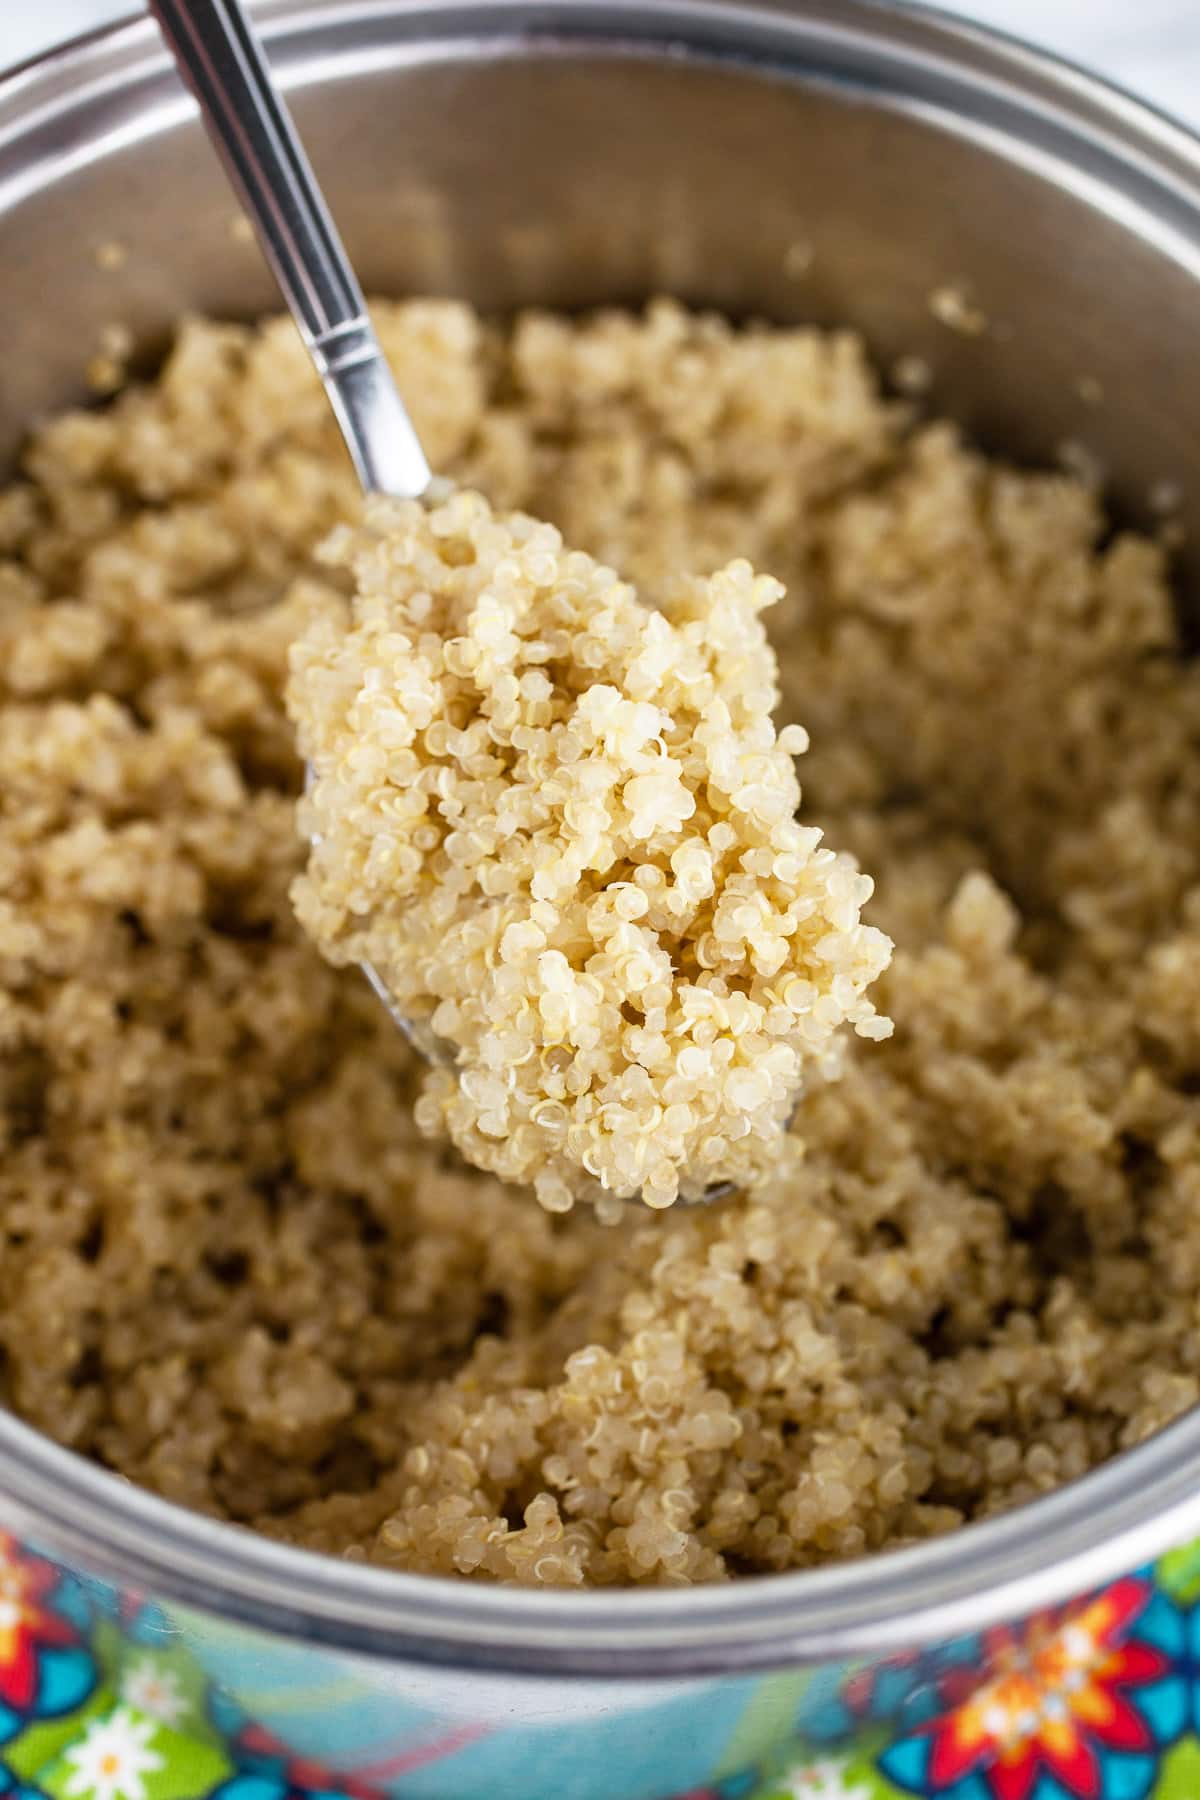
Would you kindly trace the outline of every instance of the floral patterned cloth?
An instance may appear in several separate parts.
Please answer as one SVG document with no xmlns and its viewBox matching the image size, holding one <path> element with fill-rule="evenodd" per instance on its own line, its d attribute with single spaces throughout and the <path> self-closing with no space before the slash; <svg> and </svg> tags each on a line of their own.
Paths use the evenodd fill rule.
<svg viewBox="0 0 1200 1800">
<path fill-rule="evenodd" d="M 1041 1614 L 1021 1628 L 1001 1627 L 928 1652 L 905 1655 L 807 1692 L 791 1742 L 771 1763 L 675 1800 L 1092 1800 L 1200 1800 L 1200 1549 L 1197 1542 L 1077 1605 Z M 0 1534 L 0 1800 L 361 1800 L 372 1793 L 290 1753 L 211 1685 L 154 1606 L 133 1606 L 99 1584 L 85 1584 Z"/>
</svg>

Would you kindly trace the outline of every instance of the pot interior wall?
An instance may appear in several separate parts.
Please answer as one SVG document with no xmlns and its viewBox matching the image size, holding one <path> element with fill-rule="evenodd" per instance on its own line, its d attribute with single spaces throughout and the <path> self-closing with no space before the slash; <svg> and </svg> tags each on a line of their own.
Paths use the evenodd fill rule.
<svg viewBox="0 0 1200 1800">
<path fill-rule="evenodd" d="M 1183 232 L 1161 229 L 1046 153 L 1028 153 L 1000 131 L 970 134 L 937 106 L 897 108 L 886 90 L 836 84 L 822 68 L 782 72 L 611 45 L 444 43 L 364 42 L 305 62 L 302 30 L 280 48 L 299 124 L 369 292 L 463 294 L 486 308 L 635 301 L 662 290 L 743 314 L 857 327 L 887 367 L 903 354 L 924 357 L 935 374 L 930 403 L 958 418 L 984 443 L 1021 459 L 1052 460 L 1065 440 L 1080 440 L 1102 460 L 1121 510 L 1145 523 L 1151 494 L 1167 481 L 1183 489 L 1185 521 L 1200 529 L 1197 471 L 1199 246 Z M 0 452 L 10 455 L 31 416 L 81 394 L 81 369 L 111 322 L 126 323 L 152 356 L 181 311 L 249 316 L 279 304 L 256 248 L 230 230 L 235 209 L 201 131 L 148 42 L 117 106 L 104 90 L 0 137 L 0 229 L 4 248 L 6 354 L 0 376 Z M 988 323 L 974 335 L 935 318 L 931 297 L 945 287 L 962 290 Z M 97 267 L 96 250 L 113 242 L 127 253 L 119 268 Z"/>
</svg>

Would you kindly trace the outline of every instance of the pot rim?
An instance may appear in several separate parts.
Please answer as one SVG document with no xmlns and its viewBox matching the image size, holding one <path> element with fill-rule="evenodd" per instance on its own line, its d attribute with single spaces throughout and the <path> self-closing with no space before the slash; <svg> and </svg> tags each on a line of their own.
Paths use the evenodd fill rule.
<svg viewBox="0 0 1200 1800">
<path fill-rule="evenodd" d="M 849 1563 L 692 1589 L 536 1592 L 384 1570 L 298 1549 L 205 1517 L 137 1488 L 0 1411 L 0 1505 L 7 1527 L 68 1565 L 243 1624 L 380 1658 L 534 1676 L 673 1677 L 771 1668 L 958 1637 L 1087 1591 L 1200 1532 L 1200 1408 L 1090 1474 L 1014 1511 L 906 1549 L 875 1553 Z M 856 89 L 877 105 L 910 111 L 1004 148 L 1045 168 L 1048 158 L 1093 201 L 1156 240 L 1200 278 L 1200 138 L 1119 89 L 1014 39 L 924 8 L 871 0 L 381 0 L 270 0 L 255 11 L 287 86 L 315 78 L 322 55 L 348 73 L 335 45 L 352 24 L 369 44 L 372 23 L 401 14 L 441 47 L 603 51 L 709 61 L 734 57 L 746 72 Z M 63 109 L 94 108 L 89 143 L 146 122 L 145 82 L 156 89 L 153 123 L 188 114 L 152 22 L 119 19 L 0 75 L 0 211 L 6 200 L 6 150 Z M 52 147 L 42 149 L 43 189 L 62 171 Z M 864 80 L 882 63 L 896 90 Z"/>
</svg>

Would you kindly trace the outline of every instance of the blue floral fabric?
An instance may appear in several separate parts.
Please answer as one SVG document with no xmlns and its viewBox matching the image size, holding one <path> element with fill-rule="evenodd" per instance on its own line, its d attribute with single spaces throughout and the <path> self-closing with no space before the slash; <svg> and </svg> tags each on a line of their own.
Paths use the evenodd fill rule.
<svg viewBox="0 0 1200 1800">
<path fill-rule="evenodd" d="M 803 1687 L 787 1741 L 768 1761 L 671 1800 L 1107 1800 L 1200 1800 L 1200 1543 L 1172 1553 L 1077 1604 L 838 1676 L 818 1676 Z M 377 1800 L 371 1786 L 297 1757 L 208 1680 L 156 1606 L 139 1605 L 99 1584 L 85 1584 L 0 1533 L 0 1800 Z M 528 1800 L 554 1800 L 532 1778 Z"/>
</svg>

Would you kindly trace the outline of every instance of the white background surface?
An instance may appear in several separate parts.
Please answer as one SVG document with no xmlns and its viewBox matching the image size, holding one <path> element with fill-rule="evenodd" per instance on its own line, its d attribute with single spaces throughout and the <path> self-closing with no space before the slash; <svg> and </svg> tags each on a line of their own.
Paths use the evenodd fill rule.
<svg viewBox="0 0 1200 1800">
<path fill-rule="evenodd" d="M 947 7 L 988 22 L 1055 49 L 1110 76 L 1200 128 L 1200 0 L 942 0 Z M 0 66 L 5 66 L 88 27 L 136 10 L 136 0 L 0 0 Z"/>
</svg>

